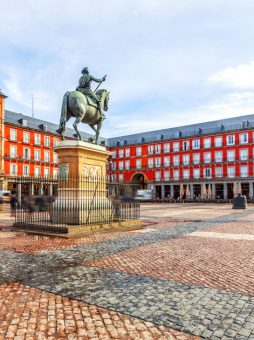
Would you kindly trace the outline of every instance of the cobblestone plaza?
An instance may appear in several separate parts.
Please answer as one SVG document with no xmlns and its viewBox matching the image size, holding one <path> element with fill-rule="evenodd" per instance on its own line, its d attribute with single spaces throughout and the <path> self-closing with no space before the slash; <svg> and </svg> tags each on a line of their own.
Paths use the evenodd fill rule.
<svg viewBox="0 0 254 340">
<path fill-rule="evenodd" d="M 78 239 L 51 238 L 11 232 L 8 228 L 12 223 L 7 205 L 3 205 L 0 221 L 0 339 L 254 339 L 254 206 L 250 204 L 247 210 L 232 210 L 230 205 L 220 204 L 162 204 L 143 204 L 141 210 L 143 228 L 135 231 L 97 232 Z"/>
</svg>

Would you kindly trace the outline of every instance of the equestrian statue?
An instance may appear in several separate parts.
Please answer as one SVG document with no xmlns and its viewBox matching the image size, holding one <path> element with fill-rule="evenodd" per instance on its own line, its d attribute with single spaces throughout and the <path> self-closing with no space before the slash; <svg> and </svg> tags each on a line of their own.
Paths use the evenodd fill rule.
<svg viewBox="0 0 254 340">
<path fill-rule="evenodd" d="M 63 133 L 64 134 L 66 123 L 71 117 L 75 117 L 75 120 L 73 124 L 78 140 L 82 140 L 81 134 L 78 130 L 78 124 L 81 122 L 89 125 L 95 132 L 95 136 L 88 140 L 98 144 L 98 140 L 103 121 L 106 118 L 104 112 L 108 110 L 109 92 L 105 89 L 98 89 L 102 82 L 106 80 L 106 75 L 100 79 L 93 77 L 89 72 L 88 68 L 86 67 L 81 71 L 82 75 L 79 80 L 79 84 L 75 91 L 68 91 L 64 94 L 60 119 L 59 128 L 57 131 L 64 139 Z M 91 85 L 92 81 L 99 83 L 94 92 L 91 88 Z"/>
</svg>

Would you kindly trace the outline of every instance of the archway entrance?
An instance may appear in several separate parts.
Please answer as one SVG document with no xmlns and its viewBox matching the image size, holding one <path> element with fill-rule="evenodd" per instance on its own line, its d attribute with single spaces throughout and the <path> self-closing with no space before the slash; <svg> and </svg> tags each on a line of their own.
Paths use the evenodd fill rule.
<svg viewBox="0 0 254 340">
<path fill-rule="evenodd" d="M 131 183 L 135 186 L 137 190 L 143 189 L 147 189 L 147 177 L 142 173 L 137 173 L 133 175 L 131 179 Z"/>
</svg>

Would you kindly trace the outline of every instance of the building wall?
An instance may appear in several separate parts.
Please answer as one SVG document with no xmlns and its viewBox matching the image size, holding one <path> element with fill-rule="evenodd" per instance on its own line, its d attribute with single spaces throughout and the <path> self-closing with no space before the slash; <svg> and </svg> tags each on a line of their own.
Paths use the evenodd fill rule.
<svg viewBox="0 0 254 340">
<path fill-rule="evenodd" d="M 3 179 L 4 171 L 4 161 L 3 157 L 4 153 L 4 103 L 5 97 L 0 94 L 0 190 L 3 189 L 4 177 Z"/>
<path fill-rule="evenodd" d="M 181 183 L 192 183 L 233 182 L 237 180 L 241 182 L 252 181 L 253 177 L 254 141 L 254 129 L 244 129 L 240 130 L 216 134 L 174 139 L 165 141 L 142 144 L 113 147 L 110 148 L 113 153 L 108 165 L 109 174 L 113 180 L 123 180 L 128 182 L 132 180 L 136 173 L 143 173 L 148 185 L 160 185 L 164 186 L 172 184 L 177 185 Z M 195 162 L 195 154 L 199 154 L 200 159 L 199 162 Z M 164 150 L 165 144 L 169 145 L 169 150 Z M 200 144 L 199 147 L 194 147 L 198 140 Z M 175 165 L 176 158 L 179 158 L 179 164 Z M 219 137 L 222 139 L 221 145 L 218 145 Z M 126 162 L 129 163 L 130 167 L 126 169 Z M 189 164 L 184 163 L 189 157 Z M 174 177 L 179 171 L 179 178 Z M 250 194 L 252 195 L 253 188 L 250 188 Z M 178 142 L 179 150 L 175 149 Z M 142 166 L 136 163 L 140 160 Z M 169 164 L 164 162 L 169 159 Z M 200 175 L 196 176 L 199 169 Z M 153 153 L 149 152 L 153 147 Z M 141 148 L 141 154 L 137 154 Z M 221 159 L 218 157 L 221 152 Z M 148 163 L 153 161 L 153 165 Z M 207 143 L 210 139 L 210 145 Z M 128 150 L 131 152 L 128 156 Z"/>
</svg>

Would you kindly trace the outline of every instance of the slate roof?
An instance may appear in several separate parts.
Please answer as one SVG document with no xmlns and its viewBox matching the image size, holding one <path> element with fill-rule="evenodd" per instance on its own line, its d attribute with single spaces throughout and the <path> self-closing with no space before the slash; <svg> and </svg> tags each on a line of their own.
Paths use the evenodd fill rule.
<svg viewBox="0 0 254 340">
<path fill-rule="evenodd" d="M 254 114 L 250 114 L 252 115 L 247 115 L 230 118 L 223 119 L 195 124 L 181 126 L 159 130 L 152 131 L 117 137 L 107 139 L 107 146 L 117 146 L 146 143 L 172 139 L 203 135 L 208 134 L 212 134 L 225 132 L 234 130 L 238 130 L 246 128 L 254 128 Z"/>
<path fill-rule="evenodd" d="M 5 122 L 17 126 L 25 126 L 22 124 L 22 120 L 26 120 L 27 122 L 26 128 L 27 127 L 41 132 L 47 132 L 43 130 L 43 125 L 47 126 L 47 131 L 49 133 L 51 133 L 60 136 L 56 131 L 58 129 L 58 125 L 50 122 L 28 116 L 21 113 L 17 113 L 7 110 L 5 110 Z M 69 138 L 75 138 L 75 130 L 70 128 L 66 128 L 64 135 Z M 89 140 L 87 139 L 91 137 L 94 135 L 84 132 L 80 131 L 81 135 L 84 140 Z M 104 141 L 106 139 L 102 137 L 101 136 L 100 141 Z"/>
</svg>

